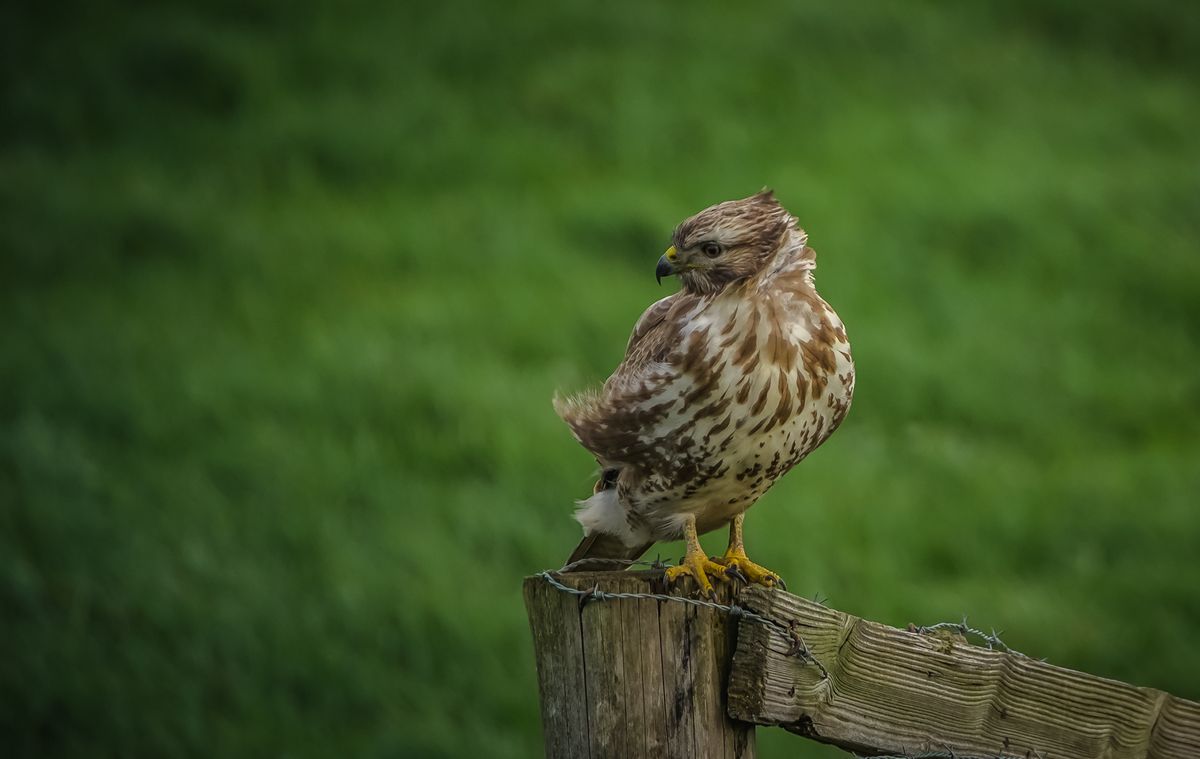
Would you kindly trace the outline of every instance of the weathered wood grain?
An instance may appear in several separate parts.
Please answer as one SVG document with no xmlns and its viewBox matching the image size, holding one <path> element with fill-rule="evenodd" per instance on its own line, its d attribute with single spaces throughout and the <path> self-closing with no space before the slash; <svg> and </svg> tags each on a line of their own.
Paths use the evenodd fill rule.
<svg viewBox="0 0 1200 759">
<path fill-rule="evenodd" d="M 524 594 L 534 640 L 547 758 L 613 757 L 751 759 L 756 755 L 752 726 L 729 718 L 725 695 L 737 628 L 734 620 L 719 612 L 678 603 L 641 599 L 593 601 L 580 609 L 577 598 L 549 586 L 540 576 L 525 579 Z M 564 584 L 581 589 L 597 587 L 606 592 L 665 592 L 659 572 L 596 572 L 567 574 L 559 578 Z M 732 593 L 727 585 L 718 599 L 729 604 Z M 685 584 L 676 592 L 688 593 L 693 589 Z"/>
<path fill-rule="evenodd" d="M 546 753 L 548 757 L 569 756 L 580 735 L 586 740 L 588 729 L 587 699 L 578 695 L 586 692 L 580 616 L 576 599 L 542 583 L 534 584 L 526 582 L 524 588 L 525 601 L 532 620 L 533 610 L 537 610 L 539 624 L 531 626 L 535 649 L 538 653 L 539 682 Z"/>
<path fill-rule="evenodd" d="M 781 591 L 753 587 L 741 591 L 737 602 L 761 614 L 786 622 L 795 620 L 798 633 L 830 675 L 824 680 L 818 668 L 787 654 L 791 643 L 781 631 L 745 620 L 740 624 L 728 695 L 731 716 L 764 725 L 778 725 L 805 736 L 863 754 L 941 752 L 962 757 L 1041 757 L 1059 759 L 1197 759 L 1200 755 L 1200 705 L 1165 693 L 1062 668 L 1018 655 L 971 645 L 955 638 L 909 632 L 854 617 Z"/>
</svg>

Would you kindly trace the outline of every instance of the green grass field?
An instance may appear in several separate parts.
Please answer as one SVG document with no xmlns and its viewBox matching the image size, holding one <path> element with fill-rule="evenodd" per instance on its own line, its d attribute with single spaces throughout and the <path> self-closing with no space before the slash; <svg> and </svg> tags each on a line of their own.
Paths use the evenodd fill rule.
<svg viewBox="0 0 1200 759">
<path fill-rule="evenodd" d="M 1052 662 L 1200 698 L 1200 104 L 1200 16 L 1172 3 L 852 4 L 768 2 L 747 13 L 721 4 L 248 4 L 227 2 L 0 10 L 0 640 L 0 729 L 7 756 L 529 757 L 541 751 L 535 676 L 520 591 L 521 576 L 561 563 L 578 538 L 571 501 L 590 492 L 594 464 L 552 413 L 550 396 L 604 380 L 641 309 L 664 294 L 652 272 L 676 222 L 708 204 L 771 186 L 806 227 L 819 256 L 818 286 L 847 322 L 859 370 L 856 402 L 842 430 L 763 499 L 746 522 L 751 555 L 785 575 L 792 590 L 895 625 L 960 618 L 1005 630 L 1010 645 Z M 763 757 L 838 755 L 794 737 L 762 730 Z"/>
</svg>

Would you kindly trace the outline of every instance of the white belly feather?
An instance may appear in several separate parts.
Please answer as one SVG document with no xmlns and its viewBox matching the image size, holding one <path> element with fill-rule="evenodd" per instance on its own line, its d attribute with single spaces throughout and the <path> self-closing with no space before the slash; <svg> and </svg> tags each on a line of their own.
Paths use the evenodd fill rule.
<svg viewBox="0 0 1200 759">
<path fill-rule="evenodd" d="M 696 370 L 673 377 L 654 397 L 656 403 L 667 397 L 679 400 L 665 419 L 644 433 L 643 440 L 657 455 L 674 463 L 670 471 L 651 472 L 621 495 L 637 527 L 644 527 L 653 540 L 677 539 L 687 514 L 695 514 L 699 532 L 711 531 L 747 509 L 779 478 L 828 437 L 844 417 L 853 393 L 854 368 L 842 323 L 827 304 L 816 297 L 800 298 L 790 295 L 749 305 L 745 299 L 719 298 L 708 303 L 693 316 L 681 344 L 686 346 L 698 335 L 704 338 L 704 367 L 717 372 L 714 378 Z M 707 385 L 707 392 L 698 394 L 697 384 Z M 758 317 L 746 312 L 751 308 L 759 309 Z"/>
</svg>

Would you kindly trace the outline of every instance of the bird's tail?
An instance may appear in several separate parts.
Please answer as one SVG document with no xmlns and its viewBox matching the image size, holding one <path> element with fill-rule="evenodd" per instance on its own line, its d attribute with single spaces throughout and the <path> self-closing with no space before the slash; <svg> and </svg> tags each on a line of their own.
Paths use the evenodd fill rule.
<svg viewBox="0 0 1200 759">
<path fill-rule="evenodd" d="M 575 517 L 584 527 L 586 534 L 563 566 L 579 565 L 566 571 L 595 571 L 624 569 L 629 565 L 622 563 L 638 558 L 654 543 L 631 533 L 623 508 L 618 500 L 616 488 L 619 470 L 610 468 L 604 470 L 599 481 L 595 484 L 592 497 L 578 503 L 580 508 Z M 617 536 L 616 531 L 625 531 L 626 537 Z"/>
<path fill-rule="evenodd" d="M 623 561 L 636 560 L 652 545 L 652 541 L 633 546 L 628 545 L 616 536 L 597 531 L 586 535 L 572 553 L 564 566 L 569 566 L 578 562 L 579 566 L 574 566 L 565 571 L 595 571 L 623 569 L 627 566 L 621 563 L 607 560 L 619 560 Z"/>
</svg>

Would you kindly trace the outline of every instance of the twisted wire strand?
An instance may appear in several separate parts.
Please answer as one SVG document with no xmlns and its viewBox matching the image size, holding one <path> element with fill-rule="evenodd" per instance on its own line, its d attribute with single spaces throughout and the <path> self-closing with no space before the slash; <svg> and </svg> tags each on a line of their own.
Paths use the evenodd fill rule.
<svg viewBox="0 0 1200 759">
<path fill-rule="evenodd" d="M 645 592 L 612 592 L 600 590 L 598 584 L 589 589 L 580 589 L 568 586 L 554 576 L 591 564 L 627 567 L 643 567 L 651 569 L 666 569 L 671 564 L 658 559 L 653 561 L 637 560 L 588 558 L 569 563 L 557 570 L 546 570 L 539 573 L 540 577 L 557 590 L 579 598 L 581 607 L 592 600 L 600 601 L 624 599 L 679 603 L 696 607 L 712 609 L 774 629 L 792 643 L 788 654 L 818 668 L 823 680 L 829 678 L 828 670 L 815 658 L 798 632 L 794 624 L 760 614 L 742 606 L 680 596 Z M 940 630 L 952 630 L 964 636 L 972 635 L 984 641 L 989 649 L 996 649 L 1022 657 L 1026 655 L 1009 647 L 1001 640 L 999 632 L 993 630 L 989 633 L 969 625 L 965 614 L 961 622 L 942 622 L 925 626 L 910 626 L 911 630 L 925 635 Z M 988 756 L 955 753 L 948 745 L 945 750 L 887 755 L 877 759 L 1017 759 L 1016 755 L 1000 754 Z"/>
<path fill-rule="evenodd" d="M 989 633 L 969 625 L 965 614 L 960 622 L 942 622 L 927 626 L 914 627 L 916 631 L 923 634 L 948 629 L 957 632 L 964 637 L 972 635 L 984 641 L 989 649 L 998 649 L 1002 651 L 1026 658 L 1030 658 L 1025 654 L 1010 647 L 1001 640 L 1000 635 L 1002 631 L 993 630 Z"/>
<path fill-rule="evenodd" d="M 736 604 L 727 604 L 675 595 L 654 593 L 601 591 L 597 585 L 587 591 L 571 587 L 556 579 L 554 575 L 596 564 L 625 567 L 644 567 L 650 569 L 667 569 L 671 564 L 658 558 L 653 561 L 609 558 L 586 558 L 563 565 L 559 570 L 544 570 L 539 574 L 547 583 L 558 590 L 580 598 L 581 605 L 593 600 L 629 599 L 679 603 L 696 607 L 708 608 L 770 627 L 792 642 L 792 646 L 788 653 L 818 667 L 824 680 L 828 678 L 828 671 L 814 656 L 796 629 L 795 624 L 768 617 Z M 941 622 L 924 626 L 910 626 L 913 631 L 923 634 L 949 629 L 965 636 L 972 635 L 982 640 L 988 648 L 1028 658 L 1025 654 L 1010 647 L 1000 638 L 1000 632 L 993 629 L 990 633 L 969 625 L 965 614 L 961 622 Z"/>
<path fill-rule="evenodd" d="M 776 619 L 768 617 L 736 604 L 722 604 L 718 602 L 675 595 L 652 593 L 611 592 L 599 590 L 598 585 L 586 590 L 577 589 L 564 584 L 555 578 L 554 574 L 565 572 L 590 563 L 605 563 L 623 566 L 643 566 L 656 569 L 664 569 L 671 565 L 658 559 L 652 562 L 637 560 L 611 559 L 584 559 L 566 565 L 555 572 L 545 570 L 539 574 L 547 583 L 560 591 L 579 597 L 581 605 L 593 600 L 630 599 L 650 600 L 679 603 L 696 607 L 708 608 L 736 617 L 745 619 L 775 629 L 792 643 L 787 653 L 819 668 L 823 680 L 829 678 L 828 670 L 812 654 L 806 643 L 793 626 Z"/>
</svg>

